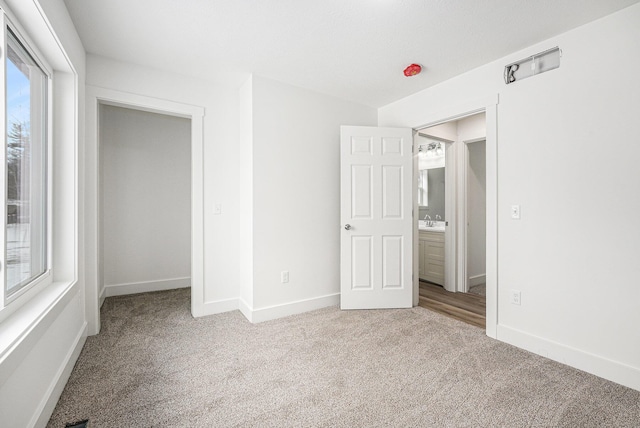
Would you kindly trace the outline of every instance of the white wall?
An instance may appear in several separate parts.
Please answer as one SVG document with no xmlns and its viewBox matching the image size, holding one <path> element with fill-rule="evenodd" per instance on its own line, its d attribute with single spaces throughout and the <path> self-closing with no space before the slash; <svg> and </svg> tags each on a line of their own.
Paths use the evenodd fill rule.
<svg viewBox="0 0 640 428">
<path fill-rule="evenodd" d="M 239 265 L 240 288 L 239 293 L 239 306 L 244 314 L 250 314 L 254 304 L 253 297 L 253 234 L 254 226 L 253 222 L 254 208 L 253 197 L 254 193 L 253 152 L 253 78 L 251 75 L 239 90 L 239 117 L 240 123 L 239 140 L 240 172 L 239 186 L 240 204 L 238 237 L 240 242 Z"/>
<path fill-rule="evenodd" d="M 239 182 L 238 107 L 238 88 L 230 84 L 201 80 L 95 56 L 87 55 L 87 84 L 99 87 L 201 107 L 205 108 L 204 127 L 204 156 L 202 160 L 204 168 L 204 249 L 204 301 L 211 312 L 237 309 L 240 270 L 238 233 L 241 196 L 239 192 Z M 221 204 L 221 215 L 214 214 L 215 204 Z M 87 221 L 96 221 L 88 216 Z"/>
<path fill-rule="evenodd" d="M 640 271 L 636 259 L 640 251 L 640 228 L 636 219 L 640 208 L 640 193 L 632 190 L 638 181 L 637 166 L 640 150 L 632 123 L 640 112 L 640 85 L 636 84 L 639 71 L 640 5 L 635 5 L 619 12 L 508 56 L 380 109 L 379 122 L 381 126 L 419 126 L 426 118 L 444 114 L 448 117 L 471 101 L 499 95 L 497 148 L 498 182 L 498 315 L 497 338 L 640 390 L 640 342 L 633 326 L 640 324 L 640 289 L 636 286 Z M 557 45 L 564 51 L 560 68 L 507 86 L 502 78 L 504 65 Z M 511 289 L 522 291 L 522 306 L 509 304 Z M 510 219 L 511 204 L 521 204 L 522 220 Z M 599 205 L 608 207 L 606 214 L 593 209 L 594 194 L 600 195 Z M 609 145 L 612 150 L 602 150 L 603 144 Z"/>
<path fill-rule="evenodd" d="M 12 363 L 11 356 L 2 362 L 0 368 L 0 419 L 3 427 L 22 427 L 45 426 L 56 404 L 84 344 L 86 333 L 83 311 L 83 301 L 78 287 L 74 287 L 71 293 L 56 304 L 61 307 L 50 310 L 55 314 L 45 316 L 41 323 L 43 332 L 33 331 L 24 340 L 25 346 L 31 348 L 25 352 L 21 349 L 12 352 L 21 354 L 19 363 Z"/>
<path fill-rule="evenodd" d="M 446 140 L 450 142 L 456 141 L 458 136 L 457 125 L 457 121 L 451 121 L 443 123 L 425 129 L 421 129 L 421 132 L 424 134 Z"/>
<path fill-rule="evenodd" d="M 456 121 L 456 141 L 463 142 L 475 141 L 479 139 L 486 138 L 486 116 L 483 112 L 478 114 L 475 114 Z"/>
<path fill-rule="evenodd" d="M 100 152 L 102 185 L 103 253 L 104 284 L 107 289 L 107 296 L 190 286 L 191 262 L 191 145 L 190 120 L 183 118 L 106 105 L 101 105 L 100 110 Z"/>
<path fill-rule="evenodd" d="M 467 195 L 467 220 L 468 224 L 467 235 L 467 269 L 466 274 L 470 284 L 475 285 L 485 282 L 486 266 L 486 148 L 485 141 L 468 144 Z"/>
<path fill-rule="evenodd" d="M 78 356 L 86 336 L 86 323 L 84 319 L 84 249 L 82 239 L 84 219 L 82 186 L 83 162 L 85 53 L 62 0 L 34 1 L 6 0 L 8 7 L 54 69 L 53 106 L 54 111 L 52 136 L 54 141 L 53 164 L 53 283 L 6 318 L 2 317 L 0 325 L 0 425 L 15 427 L 45 426 Z M 11 345 L 6 347 L 9 336 Z"/>
<path fill-rule="evenodd" d="M 377 121 L 374 109 L 252 75 L 241 87 L 195 79 L 87 55 L 87 81 L 90 85 L 205 107 L 206 113 L 204 126 L 205 144 L 205 300 L 222 310 L 241 308 L 250 320 L 259 321 L 338 302 L 339 278 L 339 129 L 341 124 L 374 125 Z M 281 270 L 290 270 L 290 283 L 280 284 Z M 222 215 L 213 215 L 215 203 L 222 203 Z"/>
<path fill-rule="evenodd" d="M 254 76 L 252 81 L 253 147 L 253 306 L 247 316 L 254 321 L 259 321 L 337 303 L 339 290 L 340 223 L 339 216 L 340 187 L 339 183 L 340 167 L 340 125 L 376 125 L 375 109 L 260 77 Z M 290 271 L 290 283 L 281 284 L 281 271 Z"/>
</svg>

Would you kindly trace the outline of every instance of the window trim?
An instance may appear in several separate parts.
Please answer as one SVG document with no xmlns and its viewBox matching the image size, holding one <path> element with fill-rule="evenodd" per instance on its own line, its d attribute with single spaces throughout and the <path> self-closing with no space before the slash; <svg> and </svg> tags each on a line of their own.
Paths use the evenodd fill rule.
<svg viewBox="0 0 640 428">
<path fill-rule="evenodd" d="M 6 214 L 6 207 L 1 210 L 2 214 L 0 236 L 0 243 L 4 248 L 3 259 L 0 268 L 1 281 L 3 290 L 0 294 L 0 321 L 38 294 L 53 283 L 52 261 L 53 219 L 53 80 L 53 70 L 23 27 L 10 17 L 7 10 L 0 6 L 0 24 L 3 28 L 0 32 L 0 41 L 2 66 L 0 72 L 2 102 L 5 103 L 6 87 L 6 49 L 9 30 L 46 76 L 45 144 L 46 158 L 45 170 L 46 184 L 46 266 L 46 270 L 16 291 L 9 294 L 6 285 Z M 5 116 L 0 122 L 0 131 L 4 136 L 0 159 L 3 164 L 1 168 L 2 180 L 6 180 L 6 129 L 7 123 L 5 110 Z M 6 199 L 0 202 L 6 205 Z M 6 188 L 4 192 L 6 197 Z"/>
</svg>

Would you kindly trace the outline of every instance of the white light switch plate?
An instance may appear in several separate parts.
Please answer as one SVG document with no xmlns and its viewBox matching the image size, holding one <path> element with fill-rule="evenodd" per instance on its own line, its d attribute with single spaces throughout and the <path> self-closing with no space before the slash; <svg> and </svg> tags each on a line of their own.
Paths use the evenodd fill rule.
<svg viewBox="0 0 640 428">
<path fill-rule="evenodd" d="M 514 219 L 520 219 L 520 206 L 518 205 L 512 205 L 511 208 L 511 218 Z"/>
<path fill-rule="evenodd" d="M 214 207 L 214 215 L 220 215 L 222 211 L 222 205 L 220 203 L 216 203 Z"/>
</svg>

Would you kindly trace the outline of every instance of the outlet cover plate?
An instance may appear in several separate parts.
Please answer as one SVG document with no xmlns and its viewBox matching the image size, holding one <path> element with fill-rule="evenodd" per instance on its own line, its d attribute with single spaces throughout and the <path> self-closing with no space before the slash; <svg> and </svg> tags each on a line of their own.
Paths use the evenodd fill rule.
<svg viewBox="0 0 640 428">
<path fill-rule="evenodd" d="M 510 300 L 512 304 L 517 305 L 521 305 L 521 292 L 518 290 L 511 290 L 511 298 Z"/>
</svg>

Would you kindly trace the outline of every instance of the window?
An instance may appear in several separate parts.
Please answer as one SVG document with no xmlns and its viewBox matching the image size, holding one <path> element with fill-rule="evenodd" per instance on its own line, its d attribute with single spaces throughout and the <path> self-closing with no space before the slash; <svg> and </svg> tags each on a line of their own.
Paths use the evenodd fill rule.
<svg viewBox="0 0 640 428">
<path fill-rule="evenodd" d="M 4 100 L 5 106 L 4 129 L 4 184 L 1 191 L 4 201 L 4 247 L 2 276 L 6 299 L 14 296 L 48 271 L 48 177 L 47 173 L 48 121 L 48 76 L 25 44 L 9 26 L 5 29 L 5 65 Z"/>
</svg>

